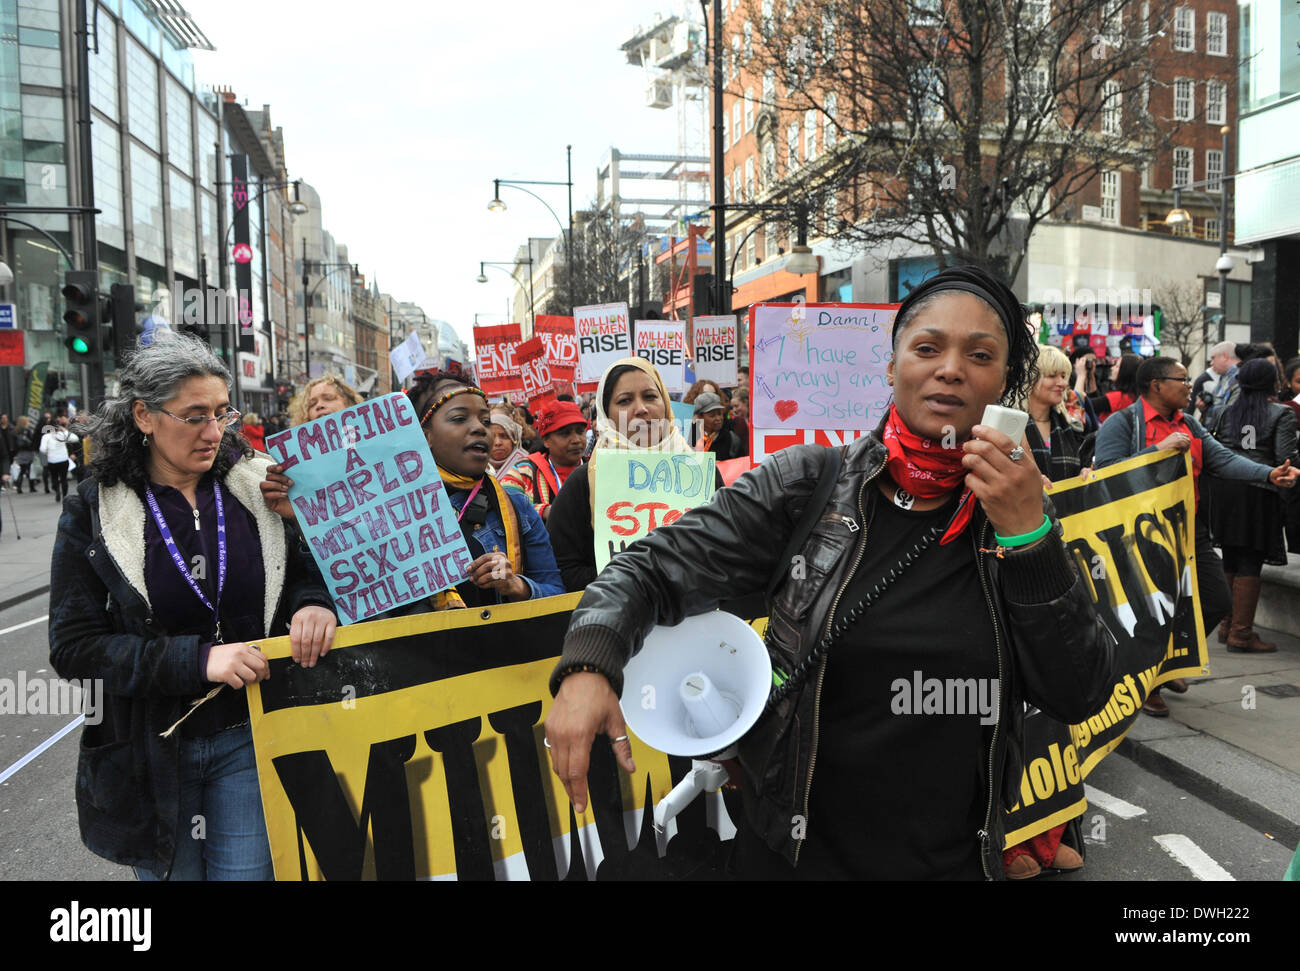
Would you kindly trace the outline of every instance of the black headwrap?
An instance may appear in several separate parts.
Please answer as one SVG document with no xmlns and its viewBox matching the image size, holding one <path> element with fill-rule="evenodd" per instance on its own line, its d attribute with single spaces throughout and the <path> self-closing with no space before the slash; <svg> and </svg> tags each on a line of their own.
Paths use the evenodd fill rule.
<svg viewBox="0 0 1300 971">
<path fill-rule="evenodd" d="M 959 266 L 945 269 L 916 286 L 902 302 L 895 319 L 904 322 L 910 309 L 929 296 L 941 291 L 960 291 L 975 295 L 991 306 L 998 315 L 1007 333 L 1009 346 L 1014 347 L 1021 332 L 1026 332 L 1024 309 L 1013 291 L 1002 281 L 978 266 Z M 896 325 L 893 340 L 896 347 L 899 331 Z"/>
<path fill-rule="evenodd" d="M 896 316 L 892 339 L 895 349 L 901 332 L 909 322 L 909 317 L 922 300 L 941 292 L 954 291 L 969 293 L 981 299 L 996 312 L 1005 330 L 1008 342 L 1008 359 L 1007 382 L 1002 401 L 1006 403 L 1017 402 L 1037 381 L 1037 342 L 1026 326 L 1026 313 L 1019 300 L 1007 284 L 987 271 L 977 266 L 959 266 L 945 269 L 916 286 L 902 302 Z"/>
</svg>

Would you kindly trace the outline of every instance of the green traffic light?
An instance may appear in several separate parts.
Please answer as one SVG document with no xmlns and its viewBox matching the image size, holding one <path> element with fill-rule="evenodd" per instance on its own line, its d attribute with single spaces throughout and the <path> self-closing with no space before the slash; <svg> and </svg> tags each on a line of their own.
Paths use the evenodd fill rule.
<svg viewBox="0 0 1300 971">
<path fill-rule="evenodd" d="M 89 346 L 86 340 L 80 337 L 74 337 L 71 341 L 71 349 L 76 353 L 81 354 L 85 354 L 89 352 Z"/>
</svg>

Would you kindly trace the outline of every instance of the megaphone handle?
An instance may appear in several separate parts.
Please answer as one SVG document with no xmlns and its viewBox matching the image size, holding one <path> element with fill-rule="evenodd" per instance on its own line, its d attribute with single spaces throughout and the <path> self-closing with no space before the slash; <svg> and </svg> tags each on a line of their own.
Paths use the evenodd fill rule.
<svg viewBox="0 0 1300 971">
<path fill-rule="evenodd" d="M 696 760 L 690 773 L 662 800 L 654 808 L 654 822 L 657 833 L 662 834 L 666 829 L 668 823 L 702 793 L 715 791 L 728 782 L 730 777 L 725 766 L 715 762 L 704 762 Z"/>
</svg>

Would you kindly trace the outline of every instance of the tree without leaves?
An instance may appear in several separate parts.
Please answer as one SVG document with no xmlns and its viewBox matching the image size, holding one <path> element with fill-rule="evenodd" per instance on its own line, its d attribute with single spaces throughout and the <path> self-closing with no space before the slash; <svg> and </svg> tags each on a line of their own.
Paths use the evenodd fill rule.
<svg viewBox="0 0 1300 971">
<path fill-rule="evenodd" d="M 1163 353 L 1169 357 L 1171 350 L 1176 351 L 1181 363 L 1189 368 L 1194 360 L 1201 356 L 1203 350 L 1217 341 L 1217 325 L 1206 320 L 1208 311 L 1203 308 L 1204 290 L 1201 281 L 1175 280 L 1160 280 L 1153 286 L 1154 302 L 1161 307 L 1161 328 L 1160 339 Z"/>
<path fill-rule="evenodd" d="M 928 247 L 942 264 L 973 263 L 1000 269 L 1013 280 L 1023 261 L 1029 236 L 1041 221 L 1079 206 L 1081 193 L 1104 171 L 1137 168 L 1161 155 L 1176 130 L 1172 121 L 1143 110 L 1145 91 L 1156 92 L 1174 73 L 1169 45 L 1155 40 L 1158 31 L 1172 31 L 1173 0 L 1152 0 L 1144 27 L 1140 3 L 1099 0 L 1006 0 L 1000 4 L 973 0 L 742 0 L 753 30 L 753 54 L 745 66 L 755 79 L 773 71 L 774 91 L 759 104 L 759 158 L 779 158 L 786 176 L 778 183 L 770 170 L 760 181 L 772 200 L 809 203 L 818 213 L 832 208 L 839 218 L 827 220 L 826 235 L 872 251 L 887 252 L 896 241 Z M 833 126 L 834 144 L 805 160 L 801 120 L 810 111 Z"/>
<path fill-rule="evenodd" d="M 556 261 L 556 289 L 544 309 L 539 308 L 538 313 L 569 315 L 572 307 L 617 302 L 635 303 L 638 248 L 644 235 L 635 223 L 616 220 L 609 209 L 598 209 L 594 202 L 589 209 L 575 214 L 574 238 L 571 252 L 565 255 L 573 261 L 573 292 L 569 293 L 569 279 L 566 268 Z M 647 267 L 646 272 L 649 286 L 651 268 Z"/>
</svg>

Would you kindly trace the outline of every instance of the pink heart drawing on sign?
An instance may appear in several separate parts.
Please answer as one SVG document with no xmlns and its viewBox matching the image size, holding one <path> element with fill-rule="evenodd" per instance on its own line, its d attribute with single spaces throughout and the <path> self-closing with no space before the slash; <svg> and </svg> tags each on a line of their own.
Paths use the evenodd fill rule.
<svg viewBox="0 0 1300 971">
<path fill-rule="evenodd" d="M 782 422 L 786 421 L 790 417 L 796 413 L 798 409 L 798 402 L 794 400 L 777 400 L 774 405 L 775 412 Z"/>
</svg>

